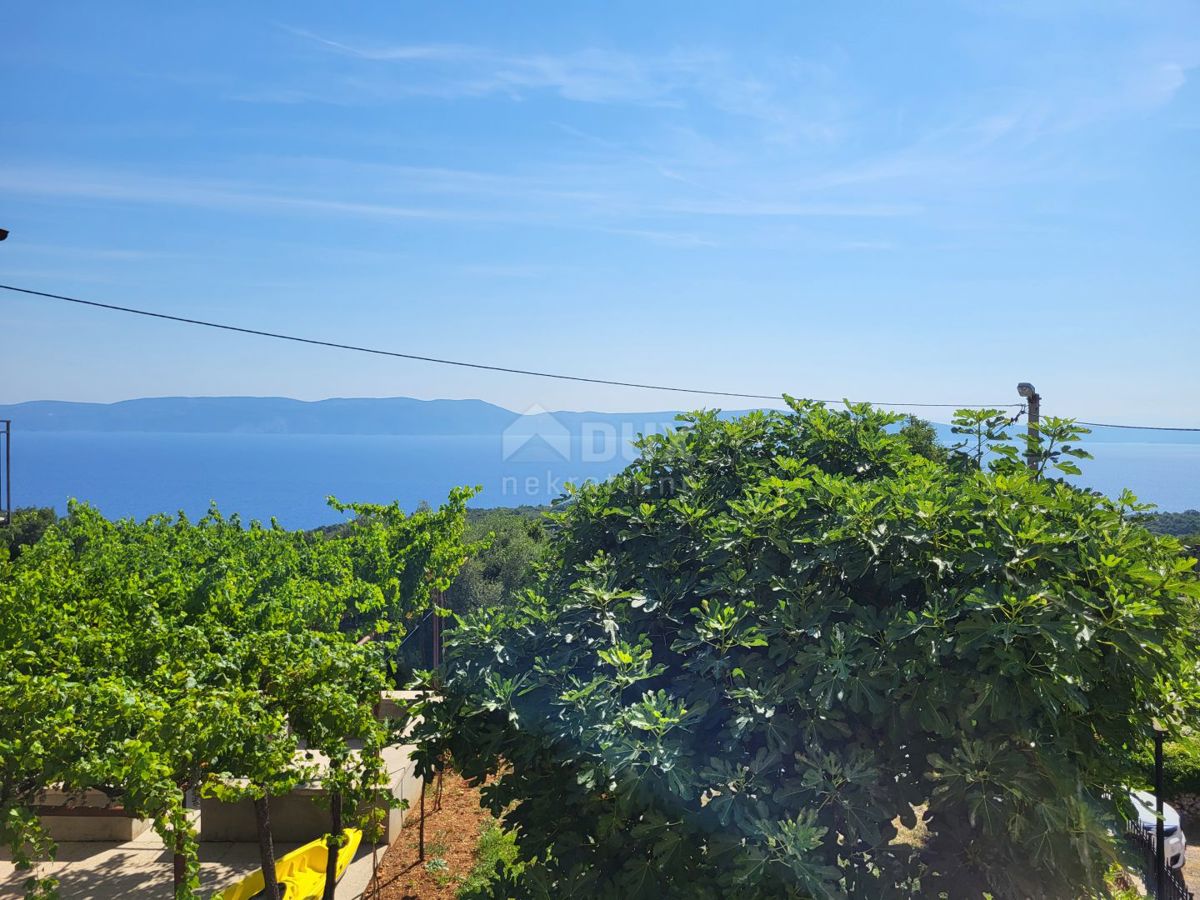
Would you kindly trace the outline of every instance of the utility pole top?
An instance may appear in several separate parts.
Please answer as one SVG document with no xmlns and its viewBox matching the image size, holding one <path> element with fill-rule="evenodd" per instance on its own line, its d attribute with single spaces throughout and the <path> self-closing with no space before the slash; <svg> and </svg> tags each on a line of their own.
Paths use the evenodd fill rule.
<svg viewBox="0 0 1200 900">
<path fill-rule="evenodd" d="M 1027 401 L 1027 423 L 1029 443 L 1026 455 L 1027 467 L 1036 472 L 1038 465 L 1036 455 L 1033 449 L 1040 439 L 1040 396 L 1031 382 L 1020 382 L 1017 386 L 1018 395 Z"/>
<path fill-rule="evenodd" d="M 12 519 L 11 480 L 11 420 L 5 419 L 0 419 L 0 524 L 11 525 Z"/>
</svg>

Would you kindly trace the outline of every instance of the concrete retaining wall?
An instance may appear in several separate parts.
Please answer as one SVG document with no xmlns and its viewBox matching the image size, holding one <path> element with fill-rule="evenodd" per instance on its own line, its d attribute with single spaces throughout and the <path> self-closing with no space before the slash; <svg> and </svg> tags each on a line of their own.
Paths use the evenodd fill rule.
<svg viewBox="0 0 1200 900">
<path fill-rule="evenodd" d="M 318 798 L 324 798 L 325 790 L 319 786 L 297 788 L 288 795 L 270 797 L 271 830 L 275 841 L 303 843 L 316 839 L 330 830 L 329 803 L 321 803 Z M 257 841 L 256 823 L 252 801 L 229 803 L 203 797 L 200 802 L 200 841 Z M 415 766 L 410 757 L 411 744 L 386 749 L 383 753 L 389 775 L 389 791 L 397 800 L 407 801 L 414 810 L 418 803 L 422 780 L 415 774 Z M 390 844 L 398 836 L 406 817 L 404 808 L 388 809 L 384 827 L 383 843 Z"/>
<path fill-rule="evenodd" d="M 131 816 L 103 792 L 92 790 L 71 794 L 58 790 L 50 790 L 39 796 L 36 807 L 42 827 L 55 842 L 125 842 L 137 838 L 151 827 L 152 820 Z"/>
<path fill-rule="evenodd" d="M 328 804 L 319 802 L 325 795 L 324 789 L 318 784 L 298 788 L 286 795 L 270 798 L 271 829 L 274 839 L 280 842 L 308 842 L 328 832 L 330 828 Z M 228 803 L 202 797 L 200 804 L 200 841 L 241 841 L 257 841 L 256 824 L 252 802 Z M 386 748 L 382 753 L 389 779 L 388 789 L 393 797 L 416 809 L 423 779 L 417 776 L 411 756 L 413 745 L 404 744 Z M 381 719 L 407 718 L 407 702 L 420 697 L 420 692 L 404 691 L 382 692 L 376 715 Z M 396 839 L 408 813 L 402 808 L 388 809 L 384 829 L 384 843 L 389 844 Z M 417 722 L 409 721 L 403 733 L 407 735 Z M 318 754 L 314 762 L 322 763 Z"/>
</svg>

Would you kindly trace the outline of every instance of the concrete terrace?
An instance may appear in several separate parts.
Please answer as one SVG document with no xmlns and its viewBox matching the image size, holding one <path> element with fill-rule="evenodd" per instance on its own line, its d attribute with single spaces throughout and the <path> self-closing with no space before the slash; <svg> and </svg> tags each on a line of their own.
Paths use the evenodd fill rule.
<svg viewBox="0 0 1200 900">
<path fill-rule="evenodd" d="M 62 900 L 106 900 L 125 897 L 172 898 L 173 857 L 154 830 L 143 819 L 141 826 L 132 825 L 132 840 L 57 840 L 57 859 L 39 864 L 32 875 L 57 877 Z M 202 800 L 201 807 L 210 809 L 207 823 L 199 808 L 192 811 L 200 840 L 201 896 L 207 898 L 261 868 L 250 804 L 216 804 Z M 328 815 L 315 801 L 321 786 L 303 785 L 290 795 L 272 800 L 272 820 L 276 858 L 322 835 Z M 381 860 L 389 844 L 397 839 L 407 814 L 402 808 L 388 814 L 383 839 L 374 847 L 365 841 L 338 884 L 336 900 L 357 900 L 363 896 L 375 869 L 373 858 Z M 382 750 L 392 794 L 415 810 L 421 787 L 411 756 L 414 745 L 398 744 Z M 0 900 L 20 900 L 24 895 L 23 885 L 31 873 L 16 871 L 7 848 L 0 848 Z M 387 718 L 404 717 L 404 702 L 417 698 L 417 692 L 391 691 L 382 695 L 378 714 Z M 94 828 L 98 819 L 56 816 L 55 827 Z M 61 838 L 80 835 L 78 831 L 68 831 Z"/>
<path fill-rule="evenodd" d="M 172 855 L 152 830 L 129 842 L 60 842 L 56 862 L 39 864 L 35 873 L 42 877 L 53 875 L 59 879 L 61 897 L 65 900 L 106 900 L 130 897 L 171 899 L 172 893 Z M 203 842 L 199 845 L 201 864 L 201 895 L 206 897 L 229 886 L 259 868 L 257 845 L 251 843 Z M 357 900 L 363 896 L 373 872 L 372 846 L 363 845 L 338 884 L 336 897 L 340 900 Z M 30 873 L 16 872 L 8 852 L 0 853 L 0 899 L 17 900 L 24 896 L 23 883 Z M 299 844 L 276 844 L 276 855 L 282 855 Z M 381 846 L 376 849 L 381 860 L 386 847 Z"/>
</svg>

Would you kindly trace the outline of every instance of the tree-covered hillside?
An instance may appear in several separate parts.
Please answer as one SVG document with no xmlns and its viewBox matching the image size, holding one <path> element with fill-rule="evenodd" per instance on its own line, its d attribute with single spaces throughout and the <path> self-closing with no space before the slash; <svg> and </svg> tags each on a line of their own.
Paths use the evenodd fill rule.
<svg viewBox="0 0 1200 900">
<path fill-rule="evenodd" d="M 1145 521 L 1145 527 L 1154 533 L 1179 536 L 1200 534 L 1200 510 L 1191 509 L 1181 512 L 1161 512 L 1147 515 Z"/>
<path fill-rule="evenodd" d="M 1200 510 L 1193 509 L 1180 512 L 1165 512 L 1149 514 L 1145 517 L 1144 526 L 1153 533 L 1176 536 L 1193 553 L 1200 552 Z"/>
</svg>

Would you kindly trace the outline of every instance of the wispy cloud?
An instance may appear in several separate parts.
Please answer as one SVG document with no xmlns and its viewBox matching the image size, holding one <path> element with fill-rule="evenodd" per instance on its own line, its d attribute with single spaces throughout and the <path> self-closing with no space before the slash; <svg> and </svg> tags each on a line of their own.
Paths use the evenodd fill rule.
<svg viewBox="0 0 1200 900">
<path fill-rule="evenodd" d="M 732 200 L 682 201 L 663 204 L 660 208 L 665 212 L 699 216 L 720 216 L 754 218 L 893 218 L 917 215 L 922 211 L 921 207 L 913 204 L 855 203 L 850 202 L 840 203 L 800 202 L 781 200 L 735 199 Z"/>
<path fill-rule="evenodd" d="M 468 220 L 488 218 L 488 214 L 480 212 L 385 204 L 355 200 L 322 198 L 281 191 L 274 192 L 226 180 L 152 177 L 115 171 L 8 167 L 0 175 L 0 188 L 13 193 L 55 197 L 229 209 L 253 212 L 306 211 L 374 218 Z"/>
<path fill-rule="evenodd" d="M 299 37 L 310 40 L 344 54 L 364 59 L 384 61 L 423 60 L 445 62 L 456 62 L 478 57 L 479 51 L 469 46 L 456 44 L 397 45 L 377 47 L 359 47 L 326 38 L 304 29 L 283 25 L 283 29 Z"/>
<path fill-rule="evenodd" d="M 151 259 L 176 258 L 181 254 L 134 249 L 70 246 L 25 242 L 18 238 L 12 243 L 23 253 L 54 257 L 87 260 L 121 262 L 139 262 Z"/>
<path fill-rule="evenodd" d="M 421 95 L 444 97 L 480 97 L 496 94 L 515 97 L 542 92 L 558 95 L 564 99 L 592 103 L 633 103 L 657 105 L 679 103 L 681 93 L 696 86 L 712 66 L 722 61 L 712 54 L 677 52 L 650 59 L 607 49 L 588 48 L 566 53 L 509 54 L 482 47 L 453 44 L 372 44 L 334 40 L 302 29 L 287 28 L 291 33 L 345 59 L 364 63 L 405 65 L 406 78 L 343 79 L 341 87 L 358 87 L 361 95 L 378 99 L 388 96 Z M 374 74 L 387 76 L 387 68 L 375 67 Z"/>
<path fill-rule="evenodd" d="M 460 266 L 463 273 L 473 276 L 494 279 L 529 279 L 543 277 L 552 271 L 552 267 L 538 264 L 501 264 L 473 263 Z"/>
<path fill-rule="evenodd" d="M 466 223 L 568 228 L 629 237 L 666 247 L 703 248 L 766 240 L 790 220 L 816 222 L 837 233 L 830 246 L 877 251 L 893 246 L 900 220 L 921 220 L 920 226 L 959 228 L 965 217 L 999 230 L 1014 190 L 1037 183 L 1056 187 L 1102 176 L 1092 155 L 1079 152 L 1088 129 L 1131 121 L 1168 106 L 1181 96 L 1200 58 L 1200 46 L 1186 41 L 1141 42 L 1102 62 L 1079 56 L 1058 60 L 1046 50 L 1004 70 L 1006 81 L 980 80 L 935 109 L 897 110 L 893 97 L 855 95 L 851 59 L 748 58 L 723 51 L 679 50 L 637 54 L 610 49 L 520 53 L 461 43 L 411 43 L 334 38 L 289 28 L 315 65 L 292 68 L 289 84 L 261 85 L 259 98 L 357 103 L 398 101 L 407 97 L 486 98 L 500 104 L 542 96 L 586 104 L 626 104 L 651 110 L 606 133 L 607 113 L 589 118 L 557 103 L 525 106 L 543 116 L 549 140 L 508 145 L 498 140 L 495 171 L 471 168 L 476 157 L 460 152 L 461 135 L 473 127 L 471 107 L 447 112 L 461 116 L 444 136 L 430 126 L 426 158 L 444 165 L 393 164 L 381 153 L 364 160 L 295 156 L 244 158 L 178 175 L 37 165 L 0 169 L 0 188 L 12 193 L 112 203 L 174 205 L 266 216 L 333 216 L 394 223 Z"/>
<path fill-rule="evenodd" d="M 1123 122 L 1157 112 L 1171 103 L 1200 64 L 1199 44 L 1193 52 L 1163 59 L 1135 59 L 1099 72 L 1084 71 L 1061 77 L 1059 81 L 1019 90 L 1000 108 L 981 117 L 962 129 L 968 148 L 980 149 L 1004 143 L 1014 147 L 1027 147 L 1044 140 L 1067 136 L 1079 131 Z"/>
<path fill-rule="evenodd" d="M 16 194 L 80 200 L 184 206 L 265 215 L 303 213 L 379 220 L 465 222 L 574 227 L 640 236 L 661 244 L 705 246 L 711 239 L 693 232 L 644 224 L 651 220 L 698 221 L 721 218 L 892 218 L 920 213 L 919 207 L 869 202 L 812 202 L 779 198 L 767 201 L 762 186 L 742 195 L 707 196 L 683 184 L 684 192 L 673 195 L 645 191 L 643 183 L 623 169 L 549 170 L 542 177 L 345 163 L 337 184 L 322 195 L 304 187 L 311 179 L 301 170 L 291 170 L 292 180 L 253 183 L 219 178 L 149 176 L 117 170 L 8 166 L 0 174 L 0 189 Z M 321 161 L 326 177 L 337 161 Z M 419 196 L 423 203 L 400 202 L 411 195 Z M 589 191 L 578 188 L 581 182 L 593 185 Z"/>
<path fill-rule="evenodd" d="M 662 246 L 683 249 L 693 249 L 706 248 L 718 246 L 718 241 L 692 233 L 677 232 L 640 228 L 604 228 L 606 232 L 618 235 L 623 235 L 645 240 Z"/>
<path fill-rule="evenodd" d="M 635 139 L 616 139 L 555 120 L 553 124 L 602 159 L 618 161 L 623 170 L 620 180 L 575 184 L 581 209 L 701 217 L 897 217 L 921 214 L 920 192 L 951 184 L 994 191 L 1007 184 L 1087 175 L 1086 167 L 1062 162 L 1078 148 L 1055 148 L 1055 142 L 1086 129 L 1120 121 L 1161 108 L 1176 98 L 1200 59 L 1198 44 L 1184 39 L 1128 42 L 1111 60 L 1058 55 L 1054 49 L 1037 48 L 1016 68 L 997 60 L 1008 80 L 984 94 L 965 88 L 956 106 L 917 111 L 886 141 L 881 123 L 898 113 L 856 90 L 854 59 L 847 55 L 746 58 L 724 50 L 680 49 L 638 53 L 596 48 L 526 54 L 461 43 L 424 43 L 332 37 L 290 27 L 286 30 L 327 60 L 318 78 L 306 85 L 265 86 L 252 96 L 262 100 L 319 100 L 345 104 L 397 102 L 414 96 L 519 100 L 540 96 L 591 104 L 620 104 L 661 109 Z M 648 173 L 679 188 L 646 190 L 642 176 Z M 456 178 L 434 183 L 466 185 L 466 192 L 478 194 L 487 188 Z M 857 158 L 849 147 L 874 148 Z M 863 198 L 871 185 L 884 192 Z M 972 49 L 983 61 L 991 51 Z"/>
<path fill-rule="evenodd" d="M 615 104 L 684 111 L 695 107 L 761 125 L 764 140 L 830 142 L 840 138 L 845 129 L 835 71 L 824 63 L 802 59 L 739 61 L 723 50 L 689 48 L 637 54 L 609 48 L 585 47 L 568 51 L 516 53 L 480 46 L 451 43 L 392 43 L 332 38 L 303 29 L 281 26 L 289 33 L 328 55 L 319 77 L 301 77 L 299 83 L 261 85 L 238 93 L 237 100 L 282 103 L 316 102 L 349 105 L 397 102 L 412 98 L 471 99 L 498 97 L 516 101 L 541 96 L 585 104 Z"/>
</svg>

